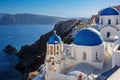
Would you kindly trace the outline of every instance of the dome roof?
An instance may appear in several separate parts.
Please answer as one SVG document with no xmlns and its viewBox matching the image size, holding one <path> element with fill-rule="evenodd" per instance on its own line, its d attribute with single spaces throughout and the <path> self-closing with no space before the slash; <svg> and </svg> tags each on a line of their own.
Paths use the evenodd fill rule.
<svg viewBox="0 0 120 80">
<path fill-rule="evenodd" d="M 103 9 L 100 13 L 99 15 L 119 15 L 120 13 L 117 9 L 110 7 Z"/>
<path fill-rule="evenodd" d="M 48 42 L 50 44 L 61 43 L 62 41 L 60 37 L 61 36 L 59 36 L 55 33 L 49 37 Z"/>
<path fill-rule="evenodd" d="M 89 46 L 93 46 L 98 45 L 103 43 L 103 37 L 101 35 L 96 29 L 87 27 L 88 28 L 84 28 L 78 32 L 74 39 L 73 43 L 77 45 L 82 45 Z"/>
</svg>

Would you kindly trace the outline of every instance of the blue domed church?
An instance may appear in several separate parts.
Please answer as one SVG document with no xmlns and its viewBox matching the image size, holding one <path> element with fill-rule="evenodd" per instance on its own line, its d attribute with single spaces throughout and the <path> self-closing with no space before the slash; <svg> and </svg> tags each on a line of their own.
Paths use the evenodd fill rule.
<svg viewBox="0 0 120 80">
<path fill-rule="evenodd" d="M 120 28 L 120 11 L 113 7 L 107 7 L 99 12 L 98 17 L 99 15 L 99 22 L 97 26 L 98 27 L 97 29 L 89 27 L 86 27 L 77 32 L 77 34 L 75 34 L 74 41 L 70 44 L 64 44 L 62 41 L 62 40 L 59 35 L 57 35 L 55 31 L 54 31 L 53 35 L 50 36 L 47 43 L 47 53 L 45 63 L 45 72 L 46 70 L 45 76 L 45 80 L 70 80 L 70 76 L 71 75 L 75 77 L 76 78 L 72 80 L 80 80 L 80 75 L 86 75 L 84 74 L 94 73 L 95 68 L 96 69 L 103 70 L 105 56 L 106 50 L 108 53 L 112 53 L 113 48 L 111 48 L 115 46 L 108 46 L 108 44 L 111 45 L 110 41 L 113 44 L 114 41 L 119 34 Z M 115 58 L 118 60 L 120 60 L 115 57 L 112 58 L 114 59 L 113 61 L 115 64 Z M 69 76 L 69 78 L 66 78 L 62 79 L 62 77 L 66 77 L 66 75 Z M 85 78 L 87 77 L 82 77 Z M 107 43 L 108 42 L 110 43 Z"/>
<path fill-rule="evenodd" d="M 77 33 L 74 39 L 74 42 L 72 44 L 72 56 L 77 60 L 75 61 L 82 62 L 88 63 L 96 68 L 102 69 L 103 68 L 104 56 L 104 43 L 102 35 L 97 30 L 92 28 L 87 27 L 85 28 L 84 28 Z"/>
<path fill-rule="evenodd" d="M 91 68 L 103 69 L 104 57 L 104 43 L 102 35 L 96 29 L 88 27 L 82 29 L 75 35 L 74 40 L 71 45 L 65 44 L 63 43 L 60 37 L 56 33 L 56 31 L 54 31 L 53 35 L 50 36 L 47 43 L 47 53 L 45 63 L 45 72 L 46 70 L 45 76 L 45 80 L 58 80 L 60 78 L 61 80 L 66 80 L 66 77 L 65 79 L 61 79 L 60 75 L 61 76 L 62 76 L 66 73 L 67 76 L 67 73 L 72 75 L 73 76 L 78 80 L 80 78 L 78 78 L 80 74 L 88 74 L 85 72 L 88 72 L 84 66 L 85 65 L 91 66 L 90 67 L 90 69 L 86 66 L 90 71 Z M 83 68 L 75 69 L 77 69 L 77 71 L 75 70 L 69 71 L 75 67 L 77 66 L 75 65 L 81 65 L 81 67 L 83 66 Z M 68 79 L 70 79 L 69 77 Z"/>
<path fill-rule="evenodd" d="M 46 58 L 43 67 L 43 77 L 45 74 L 45 80 L 95 80 L 93 77 L 92 73 L 99 74 L 107 69 L 110 69 L 110 67 L 119 66 L 120 66 L 120 62 L 119 64 L 120 58 L 120 51 L 118 51 L 118 44 L 120 45 L 120 11 L 117 9 L 113 7 L 108 7 L 104 9 L 103 9 L 98 13 L 99 19 L 99 23 L 97 24 L 97 28 L 93 27 L 92 25 L 88 27 L 83 28 L 74 32 L 78 34 L 75 34 L 74 41 L 70 44 L 64 44 L 60 36 L 56 34 L 56 30 L 49 38 L 47 44 L 47 49 Z M 119 37 L 116 41 L 116 36 L 119 36 Z M 112 60 L 109 59 L 113 58 L 112 59 Z M 101 72 L 98 72 L 100 71 L 101 69 Z M 117 47 L 116 45 L 117 43 Z M 90 79 L 89 77 L 90 75 Z"/>
<path fill-rule="evenodd" d="M 103 37 L 105 41 L 114 41 L 115 40 L 117 35 L 119 34 L 120 28 L 120 11 L 117 9 L 113 7 L 110 7 L 106 8 L 100 11 L 98 15 L 99 17 L 99 25 L 98 23 L 99 30 Z"/>
</svg>

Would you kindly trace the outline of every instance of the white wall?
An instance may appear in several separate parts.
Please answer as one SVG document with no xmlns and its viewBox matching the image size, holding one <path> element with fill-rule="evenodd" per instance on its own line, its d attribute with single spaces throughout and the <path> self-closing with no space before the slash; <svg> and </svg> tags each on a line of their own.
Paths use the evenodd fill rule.
<svg viewBox="0 0 120 80">
<path fill-rule="evenodd" d="M 63 71 L 65 62 L 64 60 L 61 60 L 60 68 L 60 72 Z"/>
<path fill-rule="evenodd" d="M 114 48 L 113 52 L 112 61 L 112 67 L 119 66 L 120 66 L 120 50 L 118 50 L 117 51 L 118 45 Z"/>
<path fill-rule="evenodd" d="M 104 57 L 105 50 L 104 47 L 104 43 L 102 44 L 97 46 L 93 46 L 92 49 L 92 62 L 90 62 L 91 65 L 98 69 L 103 69 Z M 98 60 L 96 60 L 96 51 L 98 54 Z"/>
<path fill-rule="evenodd" d="M 116 25 L 112 25 L 117 29 L 120 30 L 120 24 Z"/>
<path fill-rule="evenodd" d="M 73 50 L 72 48 L 73 52 L 72 50 L 73 54 L 72 52 L 74 58 L 74 52 L 76 52 L 76 58 L 75 56 L 76 60 L 77 60 L 81 62 L 82 61 L 83 62 L 87 62 L 92 61 L 92 56 L 91 58 L 92 54 L 92 47 L 88 46 L 82 46 L 78 45 L 80 46 L 73 44 Z M 86 52 L 87 56 L 86 55 L 87 59 L 86 60 L 82 60 L 83 54 L 83 52 Z"/>
<path fill-rule="evenodd" d="M 116 45 L 112 42 L 106 42 L 107 50 L 106 50 L 108 54 L 112 55 L 113 51 L 113 49 L 115 46 Z"/>
<path fill-rule="evenodd" d="M 59 73 L 53 72 L 47 72 L 45 75 L 45 80 L 57 80 L 57 76 L 58 78 Z"/>
<path fill-rule="evenodd" d="M 82 46 L 78 45 L 80 46 L 73 44 L 72 45 L 72 53 L 73 55 L 75 51 L 76 53 L 76 57 L 75 57 L 77 61 L 81 62 L 85 62 L 95 67 L 95 68 L 102 69 L 103 68 L 104 56 L 104 42 L 103 44 L 96 46 Z M 83 52 L 86 52 L 87 56 L 87 59 L 86 60 L 82 60 L 83 54 Z M 98 56 L 100 60 L 99 61 L 95 61 L 96 59 L 96 52 L 98 52 Z M 74 58 L 74 55 L 73 56 Z"/>
<path fill-rule="evenodd" d="M 90 62 L 90 66 L 91 64 L 94 68 L 99 69 L 103 69 L 103 62 Z"/>
<path fill-rule="evenodd" d="M 110 32 L 110 36 L 117 36 L 118 35 L 118 31 L 114 28 L 110 26 L 107 26 L 105 27 L 100 30 L 101 35 L 102 35 L 105 41 L 109 40 L 111 39 L 107 37 L 107 32 Z"/>
<path fill-rule="evenodd" d="M 99 16 L 99 24 L 104 25 L 108 25 L 108 19 L 111 19 L 111 25 L 116 25 L 116 19 L 118 19 L 118 24 L 120 24 L 120 15 L 114 15 L 116 16 L 112 15 L 113 16 L 108 15 L 110 16 Z M 101 24 L 101 19 L 103 19 L 103 24 Z"/>
<path fill-rule="evenodd" d="M 92 51 L 92 61 L 96 61 L 96 51 L 98 54 L 98 59 L 101 61 L 105 60 L 104 59 L 104 55 L 105 51 L 104 47 L 104 43 L 102 44 L 97 46 L 93 46 Z"/>
<path fill-rule="evenodd" d="M 108 19 L 111 19 L 111 24 L 110 25 L 114 26 L 116 29 L 120 30 L 120 15 L 114 15 L 116 16 L 113 15 L 111 16 L 99 16 L 99 23 L 98 28 L 101 29 L 105 26 L 109 25 L 108 24 Z M 103 19 L 103 24 L 101 24 L 101 19 Z M 116 24 L 116 20 L 118 19 L 118 24 Z"/>
<path fill-rule="evenodd" d="M 115 42 L 114 44 L 116 45 L 120 45 L 120 30 L 118 33 L 118 38 Z"/>
</svg>

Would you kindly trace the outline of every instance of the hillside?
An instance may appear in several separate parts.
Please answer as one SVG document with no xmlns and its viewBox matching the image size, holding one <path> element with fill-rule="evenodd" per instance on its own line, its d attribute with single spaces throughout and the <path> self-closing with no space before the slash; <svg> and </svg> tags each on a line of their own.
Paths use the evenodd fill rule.
<svg viewBox="0 0 120 80">
<path fill-rule="evenodd" d="M 8 14 L 6 13 L 0 13 L 0 19 L 4 16 Z"/>
<path fill-rule="evenodd" d="M 62 20 L 62 21 L 67 19 L 65 18 L 51 16 L 41 15 L 31 14 L 25 13 L 23 14 L 9 14 L 2 16 L 0 17 L 2 17 L 0 21 L 0 24 L 3 25 L 16 24 L 54 24 Z"/>
</svg>

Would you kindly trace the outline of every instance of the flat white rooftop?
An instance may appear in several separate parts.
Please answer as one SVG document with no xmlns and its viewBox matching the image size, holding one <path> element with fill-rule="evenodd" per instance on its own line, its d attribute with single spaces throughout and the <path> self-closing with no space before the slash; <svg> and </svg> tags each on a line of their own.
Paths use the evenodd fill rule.
<svg viewBox="0 0 120 80">
<path fill-rule="evenodd" d="M 117 71 L 110 76 L 107 80 L 120 80 L 120 69 L 117 70 Z"/>
</svg>

